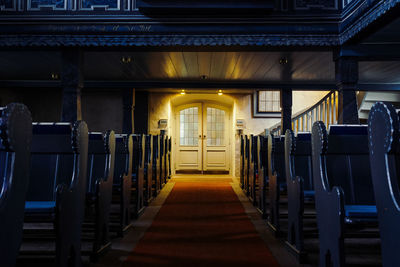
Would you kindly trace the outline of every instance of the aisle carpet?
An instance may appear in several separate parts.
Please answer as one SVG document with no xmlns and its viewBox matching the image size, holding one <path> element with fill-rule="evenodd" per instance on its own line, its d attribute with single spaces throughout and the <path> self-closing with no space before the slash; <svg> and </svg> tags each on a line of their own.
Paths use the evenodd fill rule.
<svg viewBox="0 0 400 267">
<path fill-rule="evenodd" d="M 260 238 L 237 196 L 230 185 L 231 179 L 201 179 L 174 179 L 176 184 L 148 230 L 124 264 L 125 267 L 130 266 L 245 266 L 261 265 L 266 266 L 278 266 L 277 262 L 262 239 Z"/>
</svg>

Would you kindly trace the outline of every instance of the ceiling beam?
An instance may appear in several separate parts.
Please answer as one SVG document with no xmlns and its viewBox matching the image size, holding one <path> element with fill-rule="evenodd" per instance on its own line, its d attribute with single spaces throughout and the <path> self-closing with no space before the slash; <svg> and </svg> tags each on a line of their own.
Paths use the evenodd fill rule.
<svg viewBox="0 0 400 267">
<path fill-rule="evenodd" d="M 84 81 L 84 88 L 103 89 L 116 89 L 129 88 L 146 89 L 150 88 L 187 89 L 216 89 L 220 88 L 225 89 L 281 89 L 304 90 L 336 90 L 336 83 L 319 83 L 301 82 L 285 83 L 262 81 L 245 81 L 241 82 L 237 81 L 228 81 L 224 82 L 218 81 L 172 81 L 150 80 L 148 81 Z M 54 81 L 48 80 L 0 80 L 0 88 L 60 88 L 61 84 L 59 80 Z M 379 84 L 365 83 L 357 84 L 357 89 L 361 91 L 400 91 L 400 84 L 392 83 L 383 83 Z"/>
<path fill-rule="evenodd" d="M 400 44 L 361 44 L 359 45 L 352 45 L 344 46 L 339 49 L 333 53 L 334 60 L 340 57 L 351 57 L 355 58 L 359 61 L 396 61 L 400 60 Z"/>
</svg>

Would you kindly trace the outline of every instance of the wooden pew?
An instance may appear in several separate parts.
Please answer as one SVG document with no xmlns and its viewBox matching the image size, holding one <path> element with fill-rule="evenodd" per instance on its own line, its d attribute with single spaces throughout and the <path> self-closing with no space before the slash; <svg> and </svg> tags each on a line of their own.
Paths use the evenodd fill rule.
<svg viewBox="0 0 400 267">
<path fill-rule="evenodd" d="M 0 150 L 0 167 L 2 174 L 0 177 L 0 224 L 0 266 L 11 267 L 15 265 L 21 242 L 23 224 L 25 200 L 28 187 L 32 132 L 32 122 L 31 115 L 28 109 L 24 104 L 12 103 L 4 107 L 0 108 L 0 137 L 1 141 Z"/>
<path fill-rule="evenodd" d="M 133 156 L 132 161 L 133 159 L 132 168 L 133 169 L 132 176 L 131 203 L 132 211 L 132 217 L 136 219 L 143 213 L 144 209 L 144 145 L 143 147 L 144 141 L 144 135 L 140 135 L 134 134 L 133 137 Z"/>
<path fill-rule="evenodd" d="M 286 187 L 285 160 L 284 147 L 284 136 L 275 137 L 271 134 L 268 138 L 268 168 L 269 190 L 269 200 L 270 198 L 269 206 L 270 210 L 268 218 L 268 224 L 273 233 L 278 236 L 282 234 L 281 230 L 280 219 L 280 213 L 281 191 L 284 191 Z"/>
<path fill-rule="evenodd" d="M 243 189 L 246 195 L 248 196 L 249 190 L 249 179 L 251 171 L 251 150 L 251 146 L 250 137 L 247 135 L 245 135 L 245 165 L 244 172 L 245 170 L 244 177 L 244 182 Z"/>
<path fill-rule="evenodd" d="M 153 156 L 152 158 L 153 150 L 153 139 L 151 135 L 145 135 L 145 140 L 144 171 L 144 179 L 145 183 L 144 188 L 145 186 L 144 195 L 144 203 L 145 205 L 149 205 L 149 204 L 153 198 Z"/>
<path fill-rule="evenodd" d="M 245 137 L 242 133 L 242 135 L 240 135 L 240 168 L 239 166 L 240 174 L 240 181 L 239 179 L 240 186 L 243 190 L 244 189 L 244 185 L 245 169 Z"/>
<path fill-rule="evenodd" d="M 165 171 L 166 166 L 165 165 L 165 153 L 166 155 L 165 146 L 165 135 L 159 135 L 159 163 L 160 181 L 160 190 L 164 186 L 166 182 Z"/>
<path fill-rule="evenodd" d="M 400 230 L 399 226 L 400 218 L 400 210 L 399 206 L 400 200 L 400 194 L 398 178 L 399 176 L 399 154 L 400 140 L 399 117 L 393 106 L 389 103 L 378 102 L 370 109 L 368 124 L 369 147 L 371 170 L 372 178 L 378 214 L 380 235 L 382 244 L 381 245 L 382 260 L 383 266 L 400 266 L 400 257 L 397 255 L 400 244 Z"/>
<path fill-rule="evenodd" d="M 306 252 L 304 248 L 304 239 L 303 222 L 305 205 L 305 201 L 311 202 L 313 204 L 315 195 L 313 183 L 312 168 L 311 143 L 311 133 L 298 133 L 296 137 L 292 130 L 287 130 L 285 136 L 285 161 L 288 202 L 288 235 L 286 244 L 291 251 L 295 253 L 300 262 L 304 262 L 306 256 Z"/>
<path fill-rule="evenodd" d="M 259 183 L 258 190 L 258 196 L 257 209 L 260 213 L 265 220 L 268 214 L 267 209 L 267 198 L 268 176 L 268 156 L 267 152 L 268 148 L 268 142 L 267 137 L 259 135 L 258 138 L 257 152 L 258 158 L 258 185 Z"/>
<path fill-rule="evenodd" d="M 168 179 L 171 179 L 172 173 L 172 160 L 171 162 L 172 154 L 172 137 L 169 137 L 168 142 L 168 159 L 167 163 L 168 169 Z"/>
<path fill-rule="evenodd" d="M 25 256 L 54 256 L 55 251 L 54 266 L 81 266 L 81 235 L 84 213 L 87 178 L 88 146 L 88 132 L 86 122 L 78 121 L 74 123 L 33 123 L 33 130 L 31 154 L 30 182 L 25 207 L 24 242 L 21 253 Z M 42 244 L 51 242 L 50 247 Z M 31 246 L 33 241 L 33 251 Z"/>
<path fill-rule="evenodd" d="M 154 135 L 152 136 L 153 142 L 152 161 L 153 172 L 153 196 L 156 197 L 159 193 L 161 189 L 161 184 L 160 165 L 160 155 L 159 157 L 160 150 L 160 146 L 159 148 L 160 143 L 160 139 L 158 135 Z"/>
<path fill-rule="evenodd" d="M 113 131 L 108 131 L 104 133 L 90 132 L 89 135 L 88 156 L 86 206 L 85 214 L 88 230 L 89 230 L 84 237 L 90 239 L 92 248 L 90 254 L 91 260 L 96 261 L 99 255 L 107 251 L 111 246 L 109 235 L 109 223 L 112 195 L 114 171 L 115 153 L 115 135 Z"/>
<path fill-rule="evenodd" d="M 164 167 L 165 165 L 164 172 L 164 180 L 165 178 L 164 184 L 165 182 L 166 184 L 170 177 L 169 172 L 170 171 L 169 168 L 170 152 L 169 147 L 170 137 L 166 136 L 164 140 L 164 149 L 165 153 L 164 160 Z"/>
<path fill-rule="evenodd" d="M 249 176 L 249 190 L 248 194 L 250 202 L 255 206 L 257 205 L 258 197 L 257 199 L 258 181 L 258 166 L 259 162 L 258 151 L 258 136 L 252 135 L 250 137 L 251 146 L 250 157 L 250 164 L 251 164 Z"/>
<path fill-rule="evenodd" d="M 131 222 L 130 209 L 131 198 L 132 178 L 133 150 L 133 136 L 129 134 L 115 134 L 115 159 L 114 174 L 113 197 L 112 225 L 111 230 L 115 232 L 120 236 L 123 236 L 126 231 L 132 226 Z"/>
<path fill-rule="evenodd" d="M 328 134 L 323 122 L 315 122 L 312 129 L 312 160 L 318 230 L 319 234 L 319 245 L 320 251 L 319 266 L 345 266 L 344 239 L 345 230 L 355 229 L 357 225 L 363 227 L 365 223 L 377 221 L 377 215 L 372 184 L 368 145 L 367 127 L 363 125 L 331 125 Z"/>
</svg>

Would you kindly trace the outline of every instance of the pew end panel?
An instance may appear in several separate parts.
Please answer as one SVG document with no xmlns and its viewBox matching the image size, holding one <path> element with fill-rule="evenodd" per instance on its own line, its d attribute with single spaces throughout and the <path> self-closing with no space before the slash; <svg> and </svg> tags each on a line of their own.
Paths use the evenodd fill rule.
<svg viewBox="0 0 400 267">
<path fill-rule="evenodd" d="M 397 255 L 400 244 L 400 229 L 398 224 L 400 220 L 400 192 L 398 179 L 400 170 L 399 167 L 400 145 L 399 141 L 400 135 L 399 117 L 394 107 L 390 103 L 378 102 L 371 108 L 368 121 L 369 153 L 370 153 L 371 171 L 375 197 L 378 214 L 379 228 L 381 239 L 381 249 L 383 266 L 400 266 L 400 257 Z"/>
<path fill-rule="evenodd" d="M 260 164 L 259 173 L 259 197 L 257 210 L 261 213 L 263 219 L 267 219 L 268 214 L 267 210 L 267 192 L 269 179 L 268 176 L 268 136 L 259 136 L 260 141 L 259 139 L 260 144 L 259 153 Z"/>
<path fill-rule="evenodd" d="M 112 199 L 113 182 L 115 159 L 115 135 L 113 131 L 108 131 L 104 133 L 89 132 L 88 160 L 88 180 L 86 200 L 86 221 L 95 225 L 90 229 L 89 233 L 93 232 L 94 236 L 89 235 L 89 239 L 92 240 L 92 249 L 89 254 L 92 261 L 97 261 L 100 255 L 107 251 L 110 248 L 111 244 L 109 236 L 109 223 Z"/>
<path fill-rule="evenodd" d="M 329 264 L 328 259 L 335 266 L 345 266 L 344 232 L 350 229 L 347 225 L 354 227 L 370 222 L 376 222 L 376 211 L 372 189 L 367 186 L 371 183 L 370 164 L 368 155 L 367 128 L 362 125 L 331 125 L 328 136 L 325 126 L 321 121 L 313 124 L 312 137 L 313 172 L 315 193 L 315 204 L 317 212 L 317 220 L 320 244 L 320 265 L 325 266 Z"/>
<path fill-rule="evenodd" d="M 295 255 L 300 262 L 304 262 L 307 255 L 304 248 L 303 217 L 304 213 L 304 184 L 303 177 L 297 175 L 299 170 L 308 166 L 306 161 L 296 162 L 300 160 L 296 156 L 296 151 L 302 150 L 302 153 L 311 153 L 311 149 L 304 151 L 304 147 L 297 148 L 297 141 L 293 131 L 288 129 L 285 134 L 285 158 L 286 178 L 288 198 L 288 233 L 286 245 Z M 310 139 L 308 140 L 309 147 L 311 145 Z M 311 139 L 311 133 L 307 136 Z"/>
<path fill-rule="evenodd" d="M 30 222 L 31 220 L 37 222 L 52 221 L 54 226 L 53 231 L 55 239 L 55 265 L 60 266 L 66 266 L 68 262 L 75 266 L 81 266 L 81 235 L 84 213 L 87 174 L 88 146 L 88 132 L 86 123 L 81 120 L 74 123 L 33 123 L 33 129 L 30 176 L 31 186 L 29 186 L 25 208 L 25 221 Z M 34 254 L 42 253 L 47 254 L 49 251 L 39 251 Z M 24 254 L 29 255 L 31 251 L 24 251 Z M 40 229 L 35 229 L 36 234 L 40 233 Z"/>
<path fill-rule="evenodd" d="M 1 253 L 0 262 L 0 266 L 10 267 L 15 265 L 16 260 L 21 244 L 23 224 L 25 200 L 29 182 L 30 153 L 31 149 L 32 131 L 32 121 L 30 112 L 25 105 L 17 103 L 11 103 L 0 109 L 0 169 L 2 174 L 0 178 L 0 249 Z"/>
<path fill-rule="evenodd" d="M 281 191 L 285 191 L 286 187 L 286 181 L 284 159 L 284 136 L 279 137 L 275 137 L 271 134 L 268 138 L 268 168 L 269 190 L 269 203 L 270 207 L 269 208 L 268 225 L 274 234 L 278 237 L 282 236 L 280 221 L 280 205 Z"/>
<path fill-rule="evenodd" d="M 126 134 L 115 134 L 116 147 L 115 154 L 114 180 L 113 193 L 113 202 L 116 207 L 114 210 L 113 222 L 111 230 L 117 233 L 118 236 L 123 236 L 125 232 L 131 228 L 130 209 L 131 198 L 132 176 L 133 139 L 132 135 Z"/>
</svg>

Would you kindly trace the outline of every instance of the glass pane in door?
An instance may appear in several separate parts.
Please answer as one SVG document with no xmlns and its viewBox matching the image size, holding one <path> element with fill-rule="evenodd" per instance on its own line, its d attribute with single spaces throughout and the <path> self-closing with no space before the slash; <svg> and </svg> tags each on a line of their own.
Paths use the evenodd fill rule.
<svg viewBox="0 0 400 267">
<path fill-rule="evenodd" d="M 193 107 L 185 109 L 184 109 L 180 111 L 180 145 L 183 146 L 197 146 L 198 144 L 198 107 Z"/>
<path fill-rule="evenodd" d="M 209 107 L 207 107 L 207 146 L 223 146 L 224 144 L 224 134 L 225 128 L 224 124 L 225 116 L 225 111 L 220 109 Z"/>
</svg>

